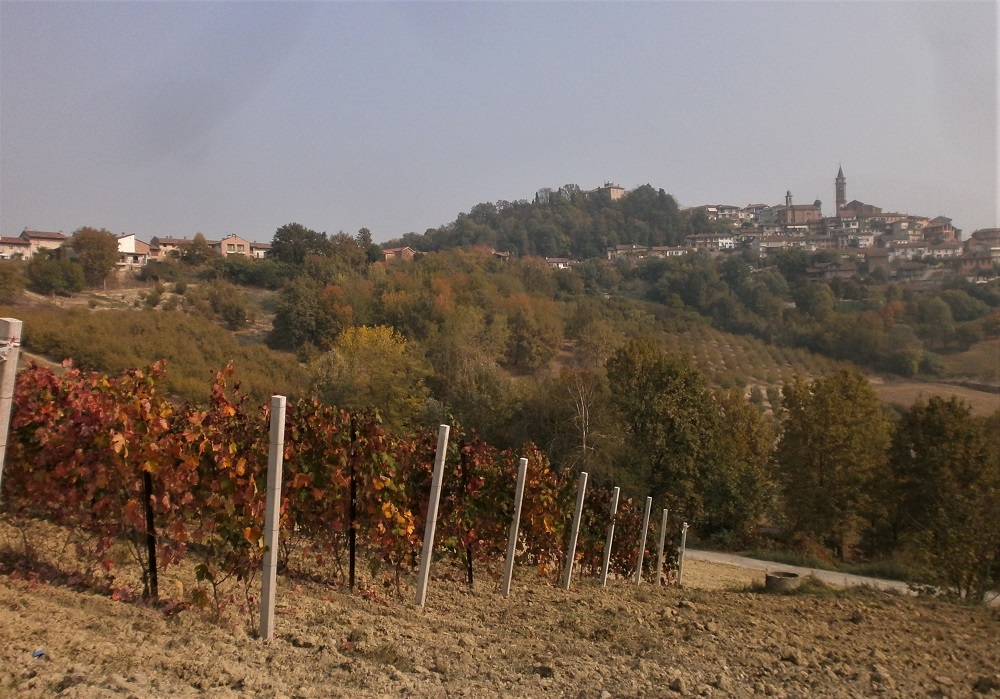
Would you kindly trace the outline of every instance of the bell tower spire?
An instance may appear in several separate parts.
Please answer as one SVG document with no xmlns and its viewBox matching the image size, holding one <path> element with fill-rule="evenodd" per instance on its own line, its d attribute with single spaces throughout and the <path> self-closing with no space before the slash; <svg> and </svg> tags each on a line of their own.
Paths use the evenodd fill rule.
<svg viewBox="0 0 1000 699">
<path fill-rule="evenodd" d="M 835 188 L 836 212 L 838 216 L 841 208 L 847 204 L 846 193 L 846 177 L 845 177 L 841 166 L 835 179 Z"/>
</svg>

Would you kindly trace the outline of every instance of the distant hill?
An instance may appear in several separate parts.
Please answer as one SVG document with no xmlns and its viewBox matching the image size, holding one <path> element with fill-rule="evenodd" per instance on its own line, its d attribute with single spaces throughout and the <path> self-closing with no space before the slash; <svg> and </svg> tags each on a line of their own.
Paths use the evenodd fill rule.
<svg viewBox="0 0 1000 699">
<path fill-rule="evenodd" d="M 524 200 L 477 204 L 467 213 L 460 213 L 454 222 L 421 233 L 410 233 L 385 243 L 384 247 L 408 246 L 420 252 L 437 251 L 455 247 L 484 246 L 522 256 L 563 257 L 584 259 L 604 257 L 609 246 L 634 243 L 645 246 L 677 246 L 688 234 L 708 231 L 713 224 L 681 212 L 675 199 L 664 191 L 645 184 L 615 200 L 603 189 L 588 193 L 571 184 L 530 202 Z"/>
</svg>

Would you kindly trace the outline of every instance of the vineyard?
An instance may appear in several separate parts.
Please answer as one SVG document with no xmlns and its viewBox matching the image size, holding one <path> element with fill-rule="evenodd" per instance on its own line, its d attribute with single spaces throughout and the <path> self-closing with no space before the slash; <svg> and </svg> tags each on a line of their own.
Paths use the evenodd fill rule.
<svg viewBox="0 0 1000 699">
<path fill-rule="evenodd" d="M 836 370 L 843 364 L 804 349 L 770 344 L 748 335 L 742 336 L 722 331 L 700 323 L 692 323 L 681 332 L 663 334 L 663 348 L 667 353 L 691 356 L 693 364 L 703 371 L 713 384 L 724 388 L 756 386 L 764 389 L 768 406 L 773 409 L 781 386 L 794 380 L 795 376 L 820 376 Z"/>
<path fill-rule="evenodd" d="M 68 367 L 63 375 L 32 365 L 18 375 L 3 489 L 4 509 L 20 521 L 39 518 L 72 530 L 77 554 L 94 581 L 102 574 L 112 589 L 118 567 L 136 565 L 144 597 L 156 598 L 158 572 L 185 559 L 193 564 L 199 585 L 187 593 L 188 602 L 218 611 L 232 604 L 251 613 L 256 604 L 254 581 L 262 563 L 269 406 L 257 406 L 241 393 L 229 367 L 217 375 L 207 407 L 171 404 L 159 391 L 165 368 L 158 363 L 146 371 L 128 370 L 116 378 Z M 390 588 L 418 562 L 428 502 L 436 436 L 430 432 L 399 436 L 386 432 L 375 412 L 349 413 L 307 399 L 288 405 L 285 424 L 279 567 L 332 583 L 354 583 L 356 551 L 376 580 Z M 437 552 L 463 564 L 470 587 L 477 564 L 503 560 L 513 509 L 512 497 L 519 458 L 527 458 L 528 466 L 518 545 L 518 561 L 553 579 L 566 563 L 564 547 L 576 492 L 574 474 L 555 471 L 540 451 L 530 446 L 517 453 L 496 450 L 472 433 L 456 428 L 449 446 L 437 527 Z M 594 575 L 601 564 L 612 489 L 595 487 L 588 490 L 576 552 L 576 571 Z M 635 573 L 642 505 L 623 497 L 615 520 L 618 537 L 609 566 L 612 573 L 623 576 Z M 129 557 L 120 556 L 121 542 L 127 542 Z M 139 590 L 118 590 L 119 594 L 139 596 Z M 655 557 L 647 552 L 643 559 L 651 568 Z"/>
</svg>

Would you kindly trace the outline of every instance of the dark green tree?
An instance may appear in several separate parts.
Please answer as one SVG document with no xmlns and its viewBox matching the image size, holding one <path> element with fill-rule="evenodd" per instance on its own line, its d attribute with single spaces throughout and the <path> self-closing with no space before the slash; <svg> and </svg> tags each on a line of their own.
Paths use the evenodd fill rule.
<svg viewBox="0 0 1000 699">
<path fill-rule="evenodd" d="M 714 462 L 718 452 L 717 436 L 721 427 L 720 415 L 710 393 L 704 376 L 685 359 L 666 355 L 657 345 L 649 341 L 631 341 L 613 353 L 607 363 L 607 373 L 611 394 L 626 432 L 631 466 L 638 470 L 657 504 L 673 509 L 689 519 L 701 519 L 705 514 L 704 490 L 706 465 Z"/>
<path fill-rule="evenodd" d="M 74 232 L 70 244 L 75 254 L 75 260 L 82 269 L 87 283 L 96 286 L 102 284 L 115 268 L 119 259 L 118 240 L 116 236 L 105 229 L 98 229 L 87 227 L 82 227 Z"/>
<path fill-rule="evenodd" d="M 706 469 L 705 500 L 710 533 L 728 545 L 749 545 L 755 542 L 762 519 L 773 511 L 777 494 L 773 457 L 775 435 L 771 424 L 759 407 L 745 398 L 740 390 L 734 388 L 727 393 L 717 394 L 716 399 L 724 426 L 718 433 L 718 455 L 716 461 Z"/>
<path fill-rule="evenodd" d="M 374 243 L 371 231 L 366 227 L 360 229 L 355 239 L 359 248 L 365 253 L 365 261 L 370 264 L 381 261 L 383 257 L 382 248 Z"/>
<path fill-rule="evenodd" d="M 1000 560 L 1000 450 L 994 429 L 1000 426 L 1000 413 L 985 421 L 973 415 L 970 407 L 956 398 L 931 397 L 927 402 L 918 402 L 903 417 L 893 434 L 891 454 L 891 475 L 879 490 L 881 508 L 875 542 L 880 550 L 906 549 L 924 562 L 932 579 L 956 590 L 964 596 L 981 599 L 987 591 L 997 584 Z"/>
<path fill-rule="evenodd" d="M 26 281 L 23 269 L 25 263 L 18 261 L 5 260 L 0 262 L 0 302 L 5 303 L 12 303 L 20 295 L 26 284 Z"/>
<path fill-rule="evenodd" d="M 33 255 L 27 266 L 27 275 L 29 282 L 29 288 L 39 293 L 49 295 L 68 295 L 82 290 L 85 286 L 85 277 L 81 266 L 65 258 L 59 251 L 40 251 Z"/>
<path fill-rule="evenodd" d="M 954 320 L 959 322 L 976 320 L 989 314 L 991 307 L 979 299 L 974 298 L 964 291 L 959 289 L 947 289 L 941 292 L 941 299 L 945 301 L 951 309 Z"/>
<path fill-rule="evenodd" d="M 890 426 L 878 397 L 863 374 L 853 369 L 844 369 L 806 384 L 800 377 L 783 388 L 783 405 L 786 415 L 777 452 L 778 476 L 783 492 L 786 511 L 793 531 L 826 543 L 843 560 L 846 556 L 847 548 L 857 542 L 872 506 L 872 499 L 878 476 L 884 473 L 890 438 Z"/>
<path fill-rule="evenodd" d="M 267 343 L 271 348 L 297 350 L 307 345 L 324 351 L 330 349 L 339 333 L 353 325 L 353 311 L 345 299 L 342 290 L 336 286 L 324 286 L 308 276 L 300 275 L 287 284 L 280 293 L 271 332 L 268 336 Z"/>
<path fill-rule="evenodd" d="M 301 265 L 308 255 L 328 255 L 331 251 L 330 242 L 325 233 L 319 233 L 294 222 L 282 226 L 276 230 L 271 243 L 270 257 L 276 261 L 294 265 Z"/>
</svg>

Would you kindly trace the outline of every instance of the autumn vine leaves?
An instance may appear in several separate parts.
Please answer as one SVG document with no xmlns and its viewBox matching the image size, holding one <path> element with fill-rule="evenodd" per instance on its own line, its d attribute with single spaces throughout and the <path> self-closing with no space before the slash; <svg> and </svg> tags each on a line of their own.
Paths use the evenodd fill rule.
<svg viewBox="0 0 1000 699">
<path fill-rule="evenodd" d="M 156 596 L 156 570 L 190 557 L 201 585 L 191 593 L 195 601 L 252 604 L 251 582 L 262 561 L 269 407 L 252 404 L 240 391 L 230 367 L 216 375 L 206 406 L 174 405 L 157 390 L 165 369 L 159 362 L 145 371 L 131 370 L 113 378 L 69 367 L 61 376 L 33 365 L 18 375 L 4 496 L 5 508 L 22 517 L 40 517 L 75 530 L 80 558 L 112 574 L 122 558 L 114 553 L 124 541 L 141 571 L 146 595 Z M 313 400 L 301 400 L 287 407 L 281 511 L 282 566 L 306 560 L 319 564 L 330 582 L 344 583 L 351 531 L 374 576 L 397 582 L 418 563 L 435 447 L 434 433 L 390 434 L 374 411 L 349 413 Z M 575 493 L 572 475 L 554 471 L 541 451 L 529 445 L 517 453 L 497 450 L 474 434 L 455 429 L 449 448 L 438 522 L 438 550 L 466 563 L 470 585 L 474 561 L 499 565 L 504 556 L 519 456 L 529 459 L 520 529 L 518 560 L 536 565 L 542 573 L 558 572 L 562 562 L 565 535 Z M 584 570 L 598 569 L 609 493 L 589 491 L 588 521 L 576 551 Z M 623 505 L 618 525 L 637 530 L 637 508 L 630 501 Z M 628 576 L 636 558 L 624 553 L 614 558 L 612 571 Z"/>
</svg>

